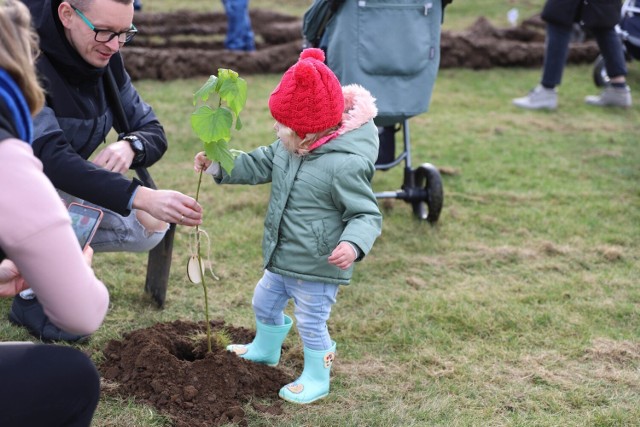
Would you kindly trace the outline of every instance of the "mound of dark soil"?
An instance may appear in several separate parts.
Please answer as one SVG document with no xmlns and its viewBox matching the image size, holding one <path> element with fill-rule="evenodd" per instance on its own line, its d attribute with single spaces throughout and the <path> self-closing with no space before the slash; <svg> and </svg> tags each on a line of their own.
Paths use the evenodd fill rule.
<svg viewBox="0 0 640 427">
<path fill-rule="evenodd" d="M 243 405 L 251 401 L 255 410 L 280 415 L 282 402 L 277 395 L 280 388 L 295 379 L 279 368 L 253 363 L 240 358 L 214 343 L 211 352 L 207 352 L 206 324 L 181 321 L 176 321 L 169 323 L 160 323 L 148 328 L 136 330 L 126 334 L 121 341 L 111 340 L 104 349 L 105 360 L 98 367 L 103 379 L 103 394 L 132 398 L 139 402 L 149 404 L 171 419 L 175 427 L 210 427 L 231 423 L 247 425 Z M 246 329 L 228 326 L 222 321 L 212 321 L 212 334 L 223 329 L 234 342 L 252 342 L 255 333 Z"/>
<path fill-rule="evenodd" d="M 223 45 L 227 26 L 225 13 L 198 13 L 190 11 L 177 11 L 169 13 L 152 13 L 136 12 L 134 20 L 139 32 L 135 39 L 122 50 L 128 72 L 134 80 L 144 78 L 166 80 L 216 74 L 219 68 L 228 68 L 243 74 L 272 73 L 281 73 L 297 61 L 302 47 L 301 29 L 302 25 L 300 18 L 265 10 L 251 10 L 252 27 L 256 40 L 256 52 L 247 52 L 226 50 Z"/>
<path fill-rule="evenodd" d="M 545 45 L 545 24 L 541 19 L 539 15 L 535 15 L 515 27 L 503 29 L 494 27 L 485 17 L 480 17 L 466 30 L 459 32 L 443 31 L 441 39 L 441 68 L 461 68 L 484 69 L 495 67 L 539 67 L 543 64 Z M 595 41 L 589 39 L 587 34 L 581 34 L 570 43 L 568 63 L 592 63 L 599 54 L 599 50 Z"/>
<path fill-rule="evenodd" d="M 128 72 L 134 80 L 143 78 L 167 80 L 217 74 L 218 68 L 229 68 L 242 74 L 281 73 L 296 62 L 302 48 L 302 18 L 266 10 L 252 9 L 250 13 L 254 32 L 256 36 L 256 52 L 228 51 L 223 46 L 227 26 L 225 13 L 198 13 L 190 11 L 177 11 L 169 13 L 155 13 L 137 12 L 134 21 L 140 31 L 132 43 L 122 50 Z M 443 31 L 441 39 L 441 68 L 463 68 L 484 69 L 494 67 L 540 67 L 543 61 L 545 32 L 544 25 L 539 16 L 533 16 L 516 27 L 504 29 L 494 27 L 489 21 L 482 17 L 466 30 L 458 32 Z M 586 63 L 594 61 L 599 51 L 596 43 L 589 39 L 572 42 L 569 53 L 568 63 Z"/>
</svg>

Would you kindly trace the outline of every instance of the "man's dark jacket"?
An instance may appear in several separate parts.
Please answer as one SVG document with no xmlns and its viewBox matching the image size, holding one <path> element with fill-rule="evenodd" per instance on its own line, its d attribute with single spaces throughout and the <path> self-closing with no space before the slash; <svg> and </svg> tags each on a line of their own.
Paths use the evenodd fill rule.
<svg viewBox="0 0 640 427">
<path fill-rule="evenodd" d="M 60 0 L 22 0 L 31 10 L 34 24 L 40 37 L 41 54 L 36 65 L 46 91 L 46 106 L 34 119 L 34 153 L 43 162 L 44 172 L 56 188 L 124 215 L 129 215 L 128 203 L 140 181 L 127 179 L 124 175 L 99 168 L 87 160 L 105 141 L 112 127 L 121 135 L 126 131 L 114 123 L 112 112 L 106 101 L 104 83 L 106 68 L 97 68 L 85 62 L 66 39 L 57 11 Z M 167 148 L 167 140 L 163 129 L 151 107 L 142 100 L 135 89 L 118 53 L 111 58 L 109 66 L 113 73 L 130 127 L 128 134 L 136 135 L 145 146 L 145 159 L 140 163 L 131 166 L 150 166 L 162 157 Z"/>
<path fill-rule="evenodd" d="M 551 23 L 564 26 L 571 26 L 575 21 L 588 28 L 613 28 L 619 21 L 621 17 L 621 0 L 547 0 L 545 4 L 541 15 L 544 20 Z"/>
</svg>

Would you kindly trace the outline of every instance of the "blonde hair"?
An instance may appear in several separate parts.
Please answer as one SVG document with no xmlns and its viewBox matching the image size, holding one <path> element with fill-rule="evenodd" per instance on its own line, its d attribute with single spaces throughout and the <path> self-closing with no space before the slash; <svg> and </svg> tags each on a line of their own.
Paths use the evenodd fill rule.
<svg viewBox="0 0 640 427">
<path fill-rule="evenodd" d="M 28 7 L 18 0 L 0 0 L 0 68 L 4 69 L 12 78 L 21 90 L 33 116 L 43 107 L 45 99 L 43 90 L 38 80 L 34 65 L 35 58 L 38 54 L 38 37 L 31 23 L 31 16 Z"/>
<path fill-rule="evenodd" d="M 290 152 L 302 156 L 309 154 L 308 146 L 309 147 L 318 140 L 327 135 L 335 131 L 339 128 L 339 125 L 319 132 L 306 134 L 304 138 L 300 138 L 294 130 L 280 123 L 279 124 L 287 135 L 289 137 L 281 141 L 289 153 Z"/>
<path fill-rule="evenodd" d="M 85 11 L 90 9 L 92 4 L 94 3 L 94 0 L 71 0 L 73 1 L 63 0 L 65 1 L 82 11 Z M 132 4 L 134 0 L 113 0 L 114 2 L 126 5 Z"/>
</svg>

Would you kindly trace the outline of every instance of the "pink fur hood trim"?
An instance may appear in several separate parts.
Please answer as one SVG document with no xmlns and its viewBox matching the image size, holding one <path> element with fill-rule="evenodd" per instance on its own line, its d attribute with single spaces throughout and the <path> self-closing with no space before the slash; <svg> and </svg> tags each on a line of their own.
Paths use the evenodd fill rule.
<svg viewBox="0 0 640 427">
<path fill-rule="evenodd" d="M 377 115 L 377 108 L 375 103 L 375 99 L 368 90 L 357 84 L 352 84 L 342 87 L 342 90 L 345 104 L 345 108 L 340 127 L 334 132 L 320 139 L 309 147 L 310 151 L 348 132 L 359 128 Z"/>
</svg>

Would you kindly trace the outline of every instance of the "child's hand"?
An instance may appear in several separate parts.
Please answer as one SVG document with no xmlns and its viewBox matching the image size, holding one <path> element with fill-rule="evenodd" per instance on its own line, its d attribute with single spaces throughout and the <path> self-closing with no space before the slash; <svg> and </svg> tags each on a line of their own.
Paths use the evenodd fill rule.
<svg viewBox="0 0 640 427">
<path fill-rule="evenodd" d="M 356 258 L 356 254 L 352 246 L 348 243 L 343 241 L 339 243 L 328 258 L 328 262 L 336 266 L 341 269 L 346 270 L 352 265 Z"/>
<path fill-rule="evenodd" d="M 199 173 L 206 170 L 212 163 L 212 161 L 206 157 L 206 155 L 204 151 L 200 152 L 195 156 L 194 161 L 194 170 Z"/>
</svg>

